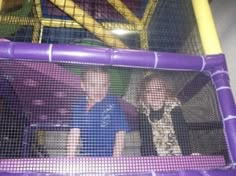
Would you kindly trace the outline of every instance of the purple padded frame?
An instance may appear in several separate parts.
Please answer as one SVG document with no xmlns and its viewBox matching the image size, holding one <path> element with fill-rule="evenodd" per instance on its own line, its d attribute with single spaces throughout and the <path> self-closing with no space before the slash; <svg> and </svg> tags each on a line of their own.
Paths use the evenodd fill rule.
<svg viewBox="0 0 236 176">
<path fill-rule="evenodd" d="M 219 106 L 223 123 L 225 136 L 232 168 L 236 165 L 236 108 L 230 86 L 229 79 L 225 58 L 223 54 L 205 56 L 187 55 L 170 53 L 156 52 L 138 50 L 118 49 L 83 46 L 66 45 L 62 44 L 39 44 L 12 42 L 0 41 L 0 59 L 13 59 L 35 61 L 58 62 L 63 62 L 87 64 L 110 65 L 120 67 L 155 69 L 168 70 L 193 71 L 205 72 L 205 73 L 210 75 L 215 86 Z M 158 172 L 159 175 L 191 175 L 195 176 L 202 175 L 218 176 L 229 175 L 236 175 L 236 169 L 231 169 L 223 170 L 217 169 L 215 170 L 207 170 L 172 172 L 163 173 Z M 8 161 L 0 160 L 0 168 L 5 164 L 12 163 Z M 134 175 L 155 175 L 154 171 L 151 173 L 137 173 Z M 41 173 L 19 173 L 19 175 L 35 175 Z M 23 160 L 15 160 L 14 163 L 20 164 Z M 16 174 L 2 173 L 1 175 L 14 175 Z M 127 173 L 117 175 L 131 175 Z M 52 174 L 53 176 L 59 175 L 57 174 Z"/>
</svg>

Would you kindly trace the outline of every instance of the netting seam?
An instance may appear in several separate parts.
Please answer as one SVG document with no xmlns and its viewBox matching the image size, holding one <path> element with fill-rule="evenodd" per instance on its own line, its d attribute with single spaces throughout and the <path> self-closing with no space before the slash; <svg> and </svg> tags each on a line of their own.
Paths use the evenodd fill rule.
<svg viewBox="0 0 236 176">
<path fill-rule="evenodd" d="M 202 60 L 202 62 L 201 73 L 205 68 L 206 62 L 204 56 L 201 56 Z"/>
<path fill-rule="evenodd" d="M 222 74 L 220 73 L 227 74 L 228 76 L 228 71 L 222 70 L 218 70 L 210 75 L 212 76 L 212 77 L 218 74 Z"/>
<path fill-rule="evenodd" d="M 154 52 L 155 59 L 155 63 L 154 68 L 157 68 L 158 60 L 158 56 L 157 52 Z"/>
<path fill-rule="evenodd" d="M 223 119 L 223 121 L 227 121 L 232 119 L 236 119 L 236 116 L 229 115 L 228 117 L 227 115 L 227 117 Z"/>
<path fill-rule="evenodd" d="M 203 171 L 200 173 L 204 176 L 211 176 L 206 172 L 208 171 Z"/>
<path fill-rule="evenodd" d="M 155 171 L 151 171 L 152 176 L 156 176 L 156 175 Z"/>
<path fill-rule="evenodd" d="M 218 91 L 226 89 L 232 89 L 228 86 L 223 86 L 219 87 L 215 90 Z"/>
<path fill-rule="evenodd" d="M 49 44 L 48 54 L 49 56 L 49 62 L 52 62 L 52 50 L 53 44 Z"/>
</svg>

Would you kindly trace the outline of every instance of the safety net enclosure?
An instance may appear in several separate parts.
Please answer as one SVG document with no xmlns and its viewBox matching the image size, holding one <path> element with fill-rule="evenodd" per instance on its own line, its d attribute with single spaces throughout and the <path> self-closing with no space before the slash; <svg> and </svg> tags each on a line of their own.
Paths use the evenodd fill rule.
<svg viewBox="0 0 236 176">
<path fill-rule="evenodd" d="M 200 42 L 199 32 L 193 8 L 192 2 L 187 0 L 150 1 L 146 0 L 104 0 L 100 1 L 84 0 L 27 0 L 7 1 L 3 0 L 0 4 L 0 156 L 0 175 L 120 175 L 223 175 L 235 175 L 236 146 L 236 127 L 235 123 L 236 110 L 230 87 L 226 63 L 223 54 L 207 55 L 204 43 Z"/>
</svg>

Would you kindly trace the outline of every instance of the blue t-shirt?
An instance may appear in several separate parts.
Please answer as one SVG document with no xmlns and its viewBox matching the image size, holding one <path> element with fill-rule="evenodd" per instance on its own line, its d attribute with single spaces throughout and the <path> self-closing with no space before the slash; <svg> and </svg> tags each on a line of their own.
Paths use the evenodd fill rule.
<svg viewBox="0 0 236 176">
<path fill-rule="evenodd" d="M 112 96 L 108 95 L 102 101 L 97 103 L 87 112 L 86 111 L 87 102 L 86 97 L 81 97 L 75 105 L 73 109 L 73 115 L 72 128 L 80 128 L 80 143 L 82 140 L 82 145 L 80 148 L 80 154 L 84 156 L 112 156 L 113 152 L 113 148 L 115 140 L 115 136 L 118 131 L 128 131 L 128 126 L 125 115 L 121 109 L 120 104 L 117 97 Z"/>
</svg>

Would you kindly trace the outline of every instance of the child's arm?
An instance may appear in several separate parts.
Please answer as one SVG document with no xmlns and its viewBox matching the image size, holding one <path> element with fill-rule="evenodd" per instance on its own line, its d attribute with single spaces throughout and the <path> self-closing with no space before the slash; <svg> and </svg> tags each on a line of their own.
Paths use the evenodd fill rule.
<svg viewBox="0 0 236 176">
<path fill-rule="evenodd" d="M 71 157 L 75 156 L 76 152 L 77 145 L 79 144 L 80 138 L 80 129 L 78 128 L 72 128 L 69 133 L 68 137 L 67 148 L 67 156 Z"/>
<path fill-rule="evenodd" d="M 124 148 L 125 135 L 125 131 L 118 131 L 116 134 L 114 147 L 113 148 L 113 157 L 118 157 L 122 155 L 122 152 Z"/>
<path fill-rule="evenodd" d="M 152 127 L 148 120 L 148 117 L 144 114 L 140 112 L 138 117 L 139 123 L 139 129 L 141 144 L 141 155 L 144 156 L 157 156 L 157 153 L 153 143 L 153 138 Z"/>
</svg>

